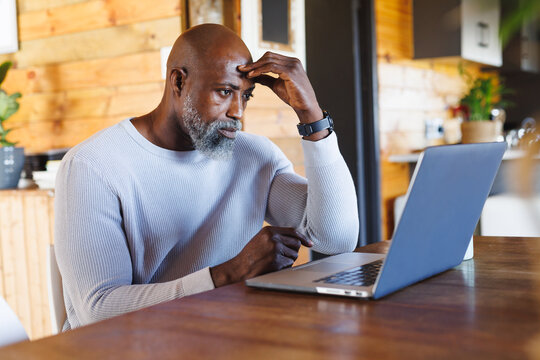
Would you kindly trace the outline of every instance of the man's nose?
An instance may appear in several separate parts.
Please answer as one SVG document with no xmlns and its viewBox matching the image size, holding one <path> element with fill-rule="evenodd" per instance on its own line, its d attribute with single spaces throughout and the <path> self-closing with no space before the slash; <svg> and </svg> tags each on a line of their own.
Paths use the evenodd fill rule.
<svg viewBox="0 0 540 360">
<path fill-rule="evenodd" d="M 244 105 L 242 101 L 242 97 L 241 95 L 237 95 L 232 97 L 234 98 L 232 99 L 228 109 L 227 114 L 226 112 L 227 117 L 235 120 L 239 120 L 242 118 L 244 110 Z"/>
</svg>

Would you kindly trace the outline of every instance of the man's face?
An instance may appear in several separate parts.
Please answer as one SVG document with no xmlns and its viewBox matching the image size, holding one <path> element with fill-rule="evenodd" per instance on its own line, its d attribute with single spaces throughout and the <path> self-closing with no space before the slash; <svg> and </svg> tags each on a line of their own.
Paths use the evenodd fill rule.
<svg viewBox="0 0 540 360">
<path fill-rule="evenodd" d="M 209 66 L 200 69 L 190 77 L 190 86 L 186 88 L 182 112 L 182 119 L 195 148 L 210 158 L 227 160 L 232 156 L 233 146 L 237 131 L 241 129 L 242 125 L 240 121 L 242 117 L 248 101 L 252 94 L 254 87 L 253 81 L 246 78 L 236 67 L 247 63 L 251 60 L 240 56 L 219 58 Z"/>
</svg>

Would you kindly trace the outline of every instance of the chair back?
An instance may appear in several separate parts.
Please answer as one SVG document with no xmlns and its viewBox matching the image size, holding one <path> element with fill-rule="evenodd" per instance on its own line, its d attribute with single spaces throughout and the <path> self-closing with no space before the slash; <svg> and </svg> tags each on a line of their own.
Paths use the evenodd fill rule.
<svg viewBox="0 0 540 360">
<path fill-rule="evenodd" d="M 27 334 L 23 326 L 16 315 L 2 296 L 0 296 L 0 347 L 9 345 L 21 341 L 28 340 Z"/>
<path fill-rule="evenodd" d="M 48 292 L 49 296 L 49 304 L 52 335 L 58 334 L 62 330 L 66 317 L 66 311 L 64 301 L 62 283 L 61 275 L 58 267 L 54 250 L 54 245 L 48 245 L 47 256 Z"/>
</svg>

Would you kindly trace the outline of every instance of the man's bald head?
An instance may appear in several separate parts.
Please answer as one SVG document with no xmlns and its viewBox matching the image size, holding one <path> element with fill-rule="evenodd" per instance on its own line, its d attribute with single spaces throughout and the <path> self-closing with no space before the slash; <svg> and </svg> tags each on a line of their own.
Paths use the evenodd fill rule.
<svg viewBox="0 0 540 360">
<path fill-rule="evenodd" d="M 189 29 L 180 35 L 173 46 L 167 62 L 167 74 L 174 68 L 182 68 L 196 71 L 212 65 L 218 59 L 243 58 L 245 63 L 252 63 L 252 57 L 247 47 L 239 36 L 227 27 L 217 24 L 202 24 Z"/>
</svg>

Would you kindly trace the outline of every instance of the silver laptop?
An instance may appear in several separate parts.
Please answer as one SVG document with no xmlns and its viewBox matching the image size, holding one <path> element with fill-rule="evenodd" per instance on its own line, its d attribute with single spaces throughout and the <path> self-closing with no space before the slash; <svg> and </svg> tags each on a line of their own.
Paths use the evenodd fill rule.
<svg viewBox="0 0 540 360">
<path fill-rule="evenodd" d="M 505 151 L 505 143 L 483 143 L 432 147 L 425 149 L 418 160 L 406 197 L 406 204 L 395 232 L 387 254 L 357 253 L 346 253 L 260 276 L 247 280 L 246 284 L 253 287 L 376 299 L 459 265 L 462 261 Z"/>
</svg>

